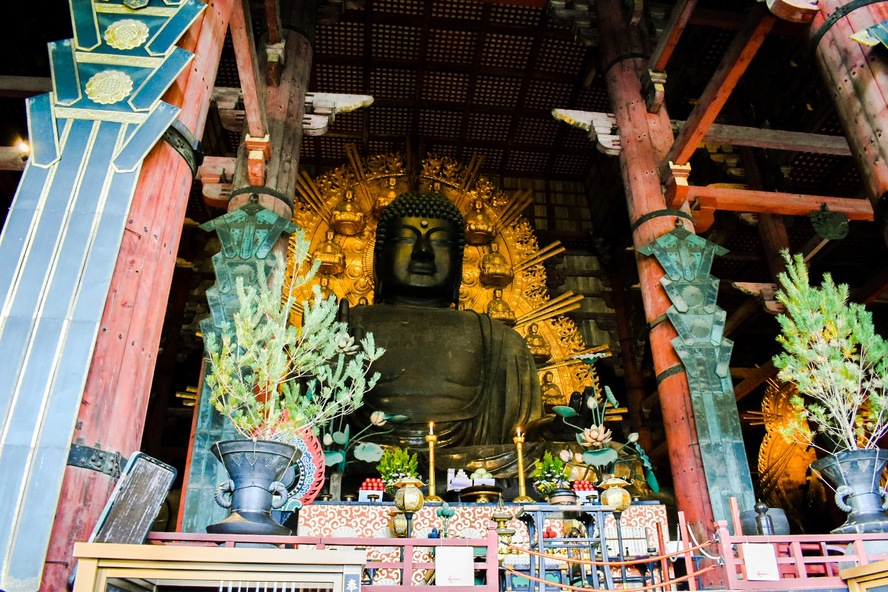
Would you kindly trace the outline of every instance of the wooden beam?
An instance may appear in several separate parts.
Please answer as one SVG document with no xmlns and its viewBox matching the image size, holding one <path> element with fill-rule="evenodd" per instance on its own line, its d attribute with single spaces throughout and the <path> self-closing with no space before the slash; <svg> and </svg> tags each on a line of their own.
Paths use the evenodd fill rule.
<svg viewBox="0 0 888 592">
<path fill-rule="evenodd" d="M 22 171 L 24 168 L 26 160 L 22 158 L 22 153 L 20 149 L 16 147 L 0 147 L 0 171 Z"/>
<path fill-rule="evenodd" d="M 888 267 L 883 267 L 879 272 L 874 275 L 862 286 L 854 290 L 851 295 L 851 299 L 864 305 L 868 305 L 876 301 L 884 292 L 888 291 Z"/>
<path fill-rule="evenodd" d="M 0 76 L 0 98 L 24 98 L 48 92 L 52 89 L 52 79 L 48 77 L 18 76 Z"/>
<path fill-rule="evenodd" d="M 681 133 L 675 142 L 664 164 L 671 162 L 681 165 L 687 163 L 702 141 L 708 129 L 712 124 L 752 59 L 772 28 L 776 18 L 761 6 L 757 6 L 750 12 L 750 19 L 745 30 L 740 32 L 704 91 Z"/>
<path fill-rule="evenodd" d="M 739 384 L 734 387 L 735 400 L 739 401 L 749 394 L 770 378 L 776 376 L 777 370 L 773 363 L 773 360 L 769 359 L 766 363 L 757 369 L 756 372 L 752 373 Z"/>
<path fill-rule="evenodd" d="M 712 124 L 706 132 L 703 139 L 707 142 L 716 142 L 741 146 L 779 150 L 848 156 L 852 155 L 847 139 L 843 136 L 838 136 L 749 127 L 718 124 Z M 673 123 L 681 126 L 685 123 L 677 121 Z"/>
<path fill-rule="evenodd" d="M 690 186 L 687 189 L 689 202 L 693 210 L 727 211 L 760 213 L 799 216 L 805 216 L 820 209 L 824 205 L 831 211 L 844 213 L 850 220 L 873 221 L 874 215 L 871 203 L 866 199 L 842 198 L 811 195 L 718 187 Z"/>
<path fill-rule="evenodd" d="M 810 23 L 814 18 L 818 10 L 818 4 L 817 0 L 766 0 L 769 10 L 776 16 L 784 20 L 797 23 Z"/>
<path fill-rule="evenodd" d="M 251 20 L 247 11 L 247 4 L 240 0 L 233 5 L 230 26 L 230 30 L 240 82 L 246 118 L 247 133 L 254 138 L 263 138 L 268 132 L 263 103 L 260 99 L 260 89 L 258 81 L 258 73 L 259 69 L 253 40 Z"/>
<path fill-rule="evenodd" d="M 681 35 L 689 21 L 697 0 L 679 0 L 671 10 L 669 20 L 664 31 L 660 36 L 658 43 L 651 55 L 649 62 L 649 69 L 659 72 L 664 71 Z"/>
</svg>

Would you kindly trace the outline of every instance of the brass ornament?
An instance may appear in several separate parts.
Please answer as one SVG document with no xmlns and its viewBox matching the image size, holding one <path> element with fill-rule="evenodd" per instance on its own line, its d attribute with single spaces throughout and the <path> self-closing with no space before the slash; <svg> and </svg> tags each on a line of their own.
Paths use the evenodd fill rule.
<svg viewBox="0 0 888 592">
<path fill-rule="evenodd" d="M 144 44 L 148 37 L 149 30 L 146 24 L 141 21 L 133 19 L 125 19 L 115 22 L 106 28 L 104 35 L 104 39 L 107 45 L 118 50 L 129 50 L 137 48 Z"/>
<path fill-rule="evenodd" d="M 582 296 L 568 293 L 553 299 L 548 293 L 544 260 L 565 250 L 555 243 L 540 250 L 531 225 L 520 213 L 531 204 L 529 191 L 509 195 L 478 174 L 479 160 L 474 159 L 466 167 L 449 158 L 430 155 L 421 162 L 418 186 L 419 191 L 439 191 L 458 207 L 469 222 L 475 219 L 477 244 L 466 243 L 458 307 L 488 314 L 492 302 L 494 313 L 502 314 L 523 337 L 529 335 L 531 325 L 535 326 L 535 340 L 541 338 L 549 347 L 548 361 L 538 364 L 539 381 L 549 371 L 562 394 L 561 404 L 568 404 L 572 392 L 600 386 L 593 367 L 572 357 L 578 354 L 606 350 L 606 346 L 588 347 L 574 322 L 563 314 L 578 307 Z M 320 274 L 305 288 L 304 300 L 309 298 L 314 285 L 322 282 L 340 298 L 346 298 L 352 306 L 374 302 L 373 253 L 378 213 L 397 195 L 410 190 L 405 157 L 400 154 L 371 155 L 362 161 L 353 145 L 347 145 L 349 163 L 313 178 L 304 173 L 299 177 L 297 187 L 300 198 L 294 208 L 293 222 L 302 228 L 311 243 L 310 251 L 331 250 L 329 242 L 334 241 L 345 258 L 342 272 Z M 354 219 L 362 218 L 363 226 L 339 224 L 344 201 Z M 496 253 L 496 274 L 483 274 L 482 266 L 492 251 Z M 490 240 L 484 244 L 481 231 L 490 231 Z M 471 215 L 483 213 L 484 224 L 477 224 L 481 218 Z M 294 311 L 293 322 L 300 321 Z"/>
<path fill-rule="evenodd" d="M 120 71 L 114 70 L 107 70 L 94 75 L 86 84 L 86 94 L 89 99 L 98 104 L 114 104 L 119 102 L 126 98 L 133 90 L 133 81 L 128 75 Z"/>
</svg>

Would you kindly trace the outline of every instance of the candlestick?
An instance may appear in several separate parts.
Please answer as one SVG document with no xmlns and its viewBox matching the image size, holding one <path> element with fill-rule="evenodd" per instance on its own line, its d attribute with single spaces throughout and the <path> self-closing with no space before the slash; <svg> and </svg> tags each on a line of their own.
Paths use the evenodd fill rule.
<svg viewBox="0 0 888 592">
<path fill-rule="evenodd" d="M 523 445 L 526 437 L 521 433 L 521 428 L 519 427 L 513 440 L 516 445 L 517 451 L 518 472 L 519 486 L 519 495 L 513 499 L 513 502 L 518 503 L 524 503 L 533 502 L 534 500 L 527 495 L 526 491 L 525 474 L 523 452 Z"/>
<path fill-rule="evenodd" d="M 429 495 L 425 499 L 426 503 L 440 503 L 444 501 L 443 499 L 436 495 L 435 458 L 435 447 L 437 440 L 437 436 L 433 434 L 432 429 L 433 423 L 430 421 L 430 433 L 425 438 L 429 445 L 429 480 L 428 491 Z"/>
</svg>

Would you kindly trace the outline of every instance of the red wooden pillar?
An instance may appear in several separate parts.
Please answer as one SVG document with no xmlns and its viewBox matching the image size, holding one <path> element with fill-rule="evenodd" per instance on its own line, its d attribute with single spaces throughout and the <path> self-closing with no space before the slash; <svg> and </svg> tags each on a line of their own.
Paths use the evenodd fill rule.
<svg viewBox="0 0 888 592">
<path fill-rule="evenodd" d="M 659 175 L 660 166 L 674 140 L 666 110 L 662 108 L 655 114 L 647 112 L 637 70 L 646 64 L 639 57 L 638 30 L 625 25 L 621 0 L 598 0 L 598 13 L 604 71 L 621 141 L 620 163 L 630 220 L 635 227 L 633 234 L 634 246 L 638 249 L 673 229 L 677 218 L 673 215 L 654 215 L 638 223 L 642 217 L 667 210 Z M 713 527 L 713 514 L 704 474 L 687 379 L 683 371 L 670 374 L 670 369 L 683 367 L 670 342 L 678 334 L 664 316 L 671 303 L 660 283 L 665 274 L 655 258 L 638 255 L 637 261 L 646 319 L 651 326 L 650 341 L 655 372 L 661 377 L 658 388 L 678 509 L 684 512 L 687 522 L 703 534 Z"/>
<path fill-rule="evenodd" d="M 293 199 L 295 194 L 300 151 L 303 135 L 303 118 L 313 56 L 312 44 L 316 25 L 317 8 L 315 0 L 293 0 L 281 2 L 281 15 L 285 26 L 282 68 L 272 68 L 275 79 L 264 83 L 258 81 L 252 58 L 242 55 L 244 67 L 239 70 L 242 84 L 254 84 L 256 88 L 246 93 L 264 102 L 260 105 L 248 105 L 248 126 L 267 135 L 267 140 L 248 139 L 242 147 L 236 164 L 228 210 L 233 211 L 249 203 L 251 194 L 256 194 L 260 205 L 288 220 L 292 217 L 292 207 L 280 197 Z M 192 448 L 189 454 L 177 528 L 187 532 L 198 532 L 214 521 L 219 508 L 213 497 L 218 482 L 215 471 L 221 469 L 207 448 Z M 216 438 L 221 433 L 209 415 L 197 413 L 192 429 L 192 444 L 197 436 Z M 247 34 L 235 38 L 236 50 L 252 51 L 252 42 L 246 42 Z M 264 112 L 264 122 L 249 120 L 249 110 L 251 106 L 257 114 Z M 255 62 L 258 72 L 266 71 L 267 57 L 262 57 Z M 283 236 L 275 247 L 286 251 L 288 239 Z M 207 394 L 203 392 L 198 406 L 208 405 Z M 265 156 L 255 153 L 264 148 L 268 148 Z M 262 166 L 251 166 L 262 161 Z"/>
<path fill-rule="evenodd" d="M 888 2 L 851 3 L 846 0 L 819 0 L 818 11 L 811 23 L 810 34 L 820 70 L 843 124 L 845 133 L 875 212 L 880 197 L 888 191 L 888 139 L 883 135 L 888 122 L 888 64 L 884 59 L 882 46 L 869 47 L 853 40 L 850 36 L 888 19 Z"/>
<path fill-rule="evenodd" d="M 159 142 L 145 160 L 121 244 L 75 430 L 74 442 L 119 453 L 127 457 L 139 449 L 167 301 L 192 180 L 192 172 L 182 157 L 164 142 Z M 73 542 L 87 540 L 116 482 L 110 476 L 96 471 L 70 466 L 66 469 L 40 589 L 53 592 L 66 589 L 66 582 L 73 567 Z M 211 93 L 231 10 L 231 0 L 214 0 L 179 44 L 196 55 L 190 66 L 164 96 L 164 101 L 182 108 L 179 119 L 197 137 L 202 136 Z"/>
</svg>

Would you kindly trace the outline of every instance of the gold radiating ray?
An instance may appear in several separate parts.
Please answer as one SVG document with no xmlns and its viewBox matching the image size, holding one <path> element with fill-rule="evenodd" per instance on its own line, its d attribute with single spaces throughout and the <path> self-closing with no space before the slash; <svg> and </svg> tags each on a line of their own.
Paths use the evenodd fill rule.
<svg viewBox="0 0 888 592">
<path fill-rule="evenodd" d="M 514 267 L 514 271 L 522 271 L 534 265 L 541 263 L 547 259 L 562 253 L 566 250 L 559 241 L 555 241 L 539 250 L 531 256 L 519 263 Z"/>
<path fill-rule="evenodd" d="M 529 313 L 516 320 L 516 327 L 523 327 L 533 322 L 537 322 L 565 314 L 580 307 L 580 302 L 584 299 L 584 295 L 575 295 L 571 291 L 567 291 L 543 305 L 533 310 Z"/>
<path fill-rule="evenodd" d="M 297 178 L 297 189 L 305 202 L 315 212 L 320 215 L 326 224 L 329 224 L 331 219 L 331 209 L 327 206 L 320 190 L 310 176 L 303 170 Z"/>
<path fill-rule="evenodd" d="M 374 200 L 366 183 L 366 177 L 364 173 L 364 167 L 357 149 L 356 145 L 352 143 L 347 143 L 344 147 L 352 170 L 358 182 L 357 187 L 357 193 L 356 197 L 365 210 L 371 208 Z"/>
<path fill-rule="evenodd" d="M 517 191 L 512 198 L 497 220 L 494 225 L 494 233 L 499 234 L 503 228 L 507 228 L 515 222 L 521 214 L 532 202 L 532 193 L 530 189 Z"/>
<path fill-rule="evenodd" d="M 460 181 L 460 188 L 463 195 L 468 191 L 470 187 L 474 186 L 477 181 L 480 174 L 480 168 L 484 160 L 482 156 L 476 154 L 471 157 L 469 164 L 467 165 Z M 464 204 L 456 204 L 461 206 Z"/>
</svg>

